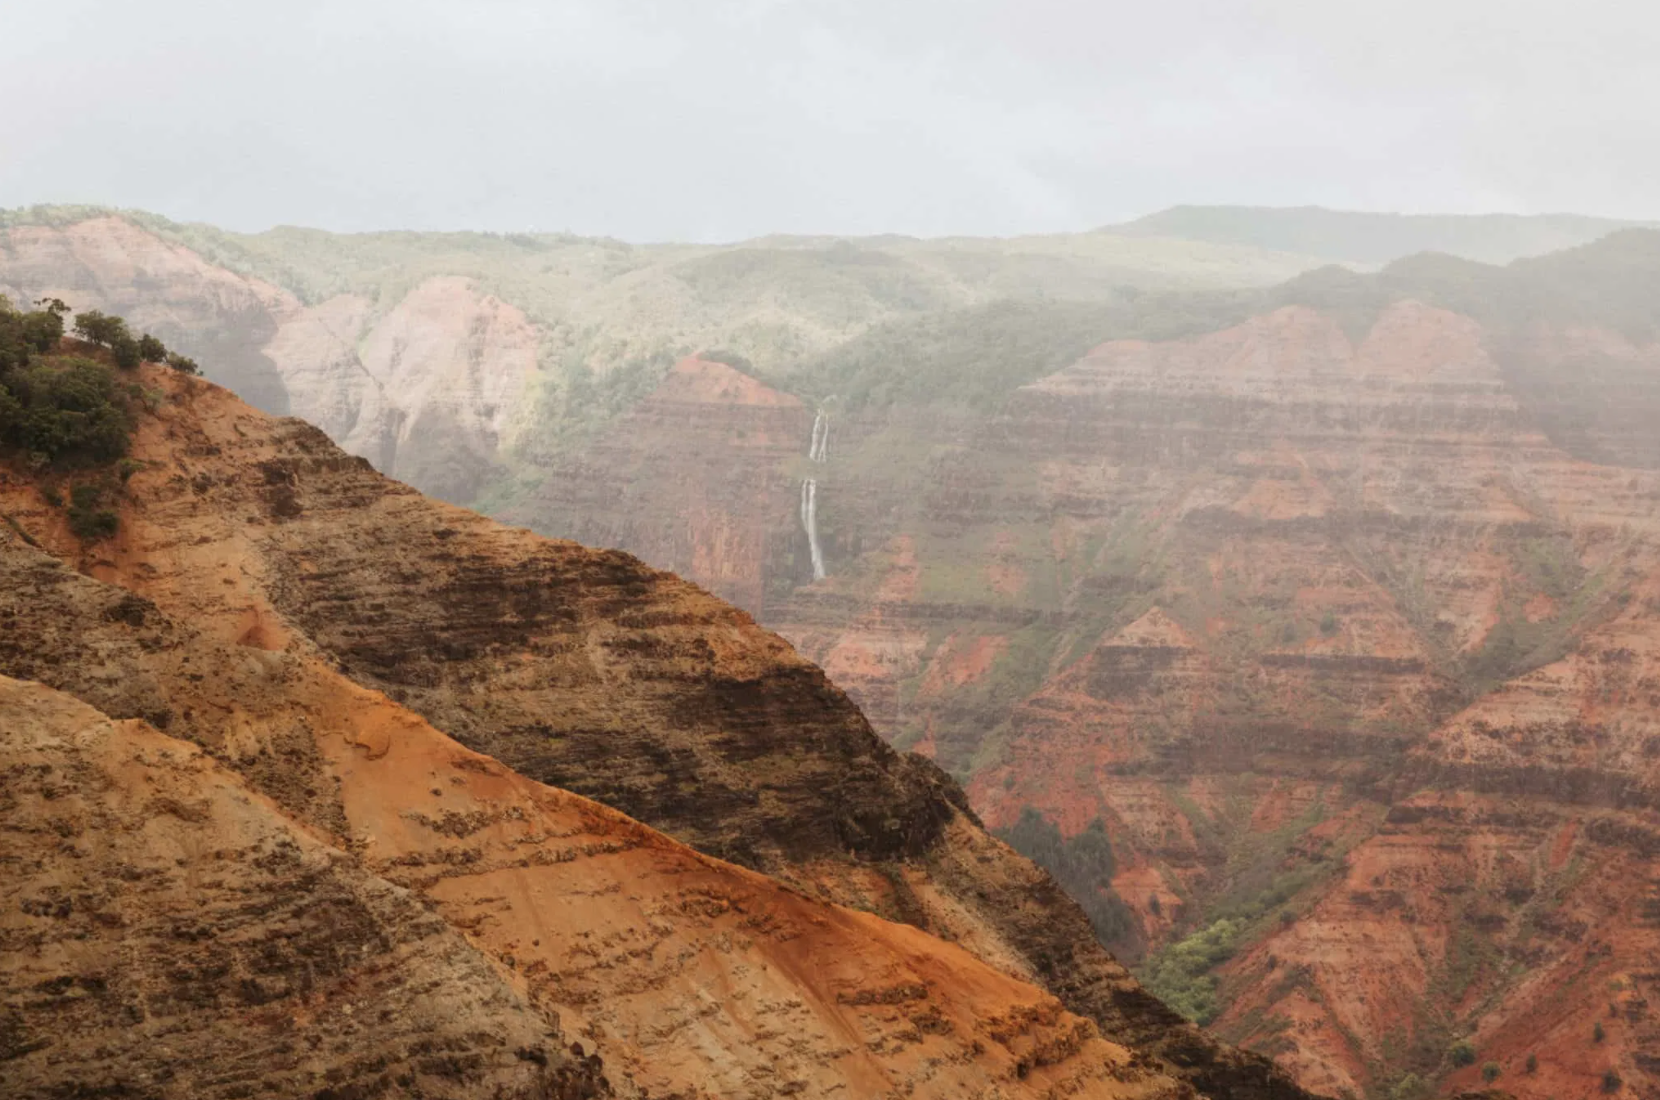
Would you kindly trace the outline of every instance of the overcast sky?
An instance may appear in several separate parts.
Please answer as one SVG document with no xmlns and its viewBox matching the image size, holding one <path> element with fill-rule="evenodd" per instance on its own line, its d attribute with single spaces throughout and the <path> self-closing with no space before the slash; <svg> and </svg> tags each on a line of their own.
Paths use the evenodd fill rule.
<svg viewBox="0 0 1660 1100">
<path fill-rule="evenodd" d="M 343 230 L 398 228 L 562 229 L 634 239 L 729 239 L 771 232 L 998 234 L 1090 228 L 1179 203 L 1240 203 L 1418 211 L 1570 212 L 1660 218 L 1660 5 L 1606 0 L 1135 0 L 331 0 L 104 0 L 0 0 L 0 208 L 43 202 L 111 203 L 248 230 L 295 223 Z"/>
</svg>

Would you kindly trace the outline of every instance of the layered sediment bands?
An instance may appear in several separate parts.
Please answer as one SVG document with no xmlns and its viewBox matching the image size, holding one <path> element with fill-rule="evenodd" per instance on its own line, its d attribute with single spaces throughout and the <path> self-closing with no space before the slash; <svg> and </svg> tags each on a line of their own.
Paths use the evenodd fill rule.
<svg viewBox="0 0 1660 1100">
<path fill-rule="evenodd" d="M 973 694 L 974 679 L 998 680 L 998 661 L 980 676 L 929 667 L 936 656 L 958 666 L 964 634 L 1000 638 L 1005 668 L 1020 659 L 1062 678 L 1021 698 L 987 695 L 980 734 L 1008 718 L 1016 702 L 1039 724 L 1066 713 L 1057 696 L 1130 707 L 1152 684 L 1165 691 L 1160 663 L 1189 680 L 1196 660 L 1211 670 L 1181 696 L 1187 711 L 1156 699 L 1150 708 L 1198 736 L 1191 751 L 1226 752 L 1234 728 L 1255 747 L 1400 745 L 1459 707 L 1475 671 L 1499 676 L 1527 656 L 1513 626 L 1530 615 L 1540 641 L 1573 614 L 1545 613 L 1550 587 L 1575 583 L 1575 538 L 1597 538 L 1604 568 L 1632 547 L 1597 514 L 1581 537 L 1554 502 L 1588 476 L 1526 421 L 1471 320 L 1408 302 L 1391 307 L 1356 345 L 1336 322 L 1306 308 L 1289 308 L 1218 335 L 1164 345 L 1107 345 L 1075 367 L 1019 392 L 973 461 L 1006 477 L 975 498 L 991 512 L 973 524 L 924 515 L 904 541 L 916 602 L 905 610 L 873 597 L 846 610 L 848 642 L 787 623 L 818 641 L 808 649 L 824 660 L 862 633 L 862 617 L 928 622 L 929 593 L 966 577 L 1010 598 L 1007 612 L 934 618 L 909 664 L 871 665 L 867 679 L 912 680 L 920 705 L 894 729 L 890 708 L 872 710 L 896 737 L 926 736 L 948 768 L 983 767 L 975 732 L 925 706 L 931 687 L 957 679 L 956 703 Z M 1113 636 L 1156 608 L 1185 635 L 1176 646 L 1126 644 Z M 1170 752 L 1186 752 L 1168 730 L 1152 738 Z"/>
<path fill-rule="evenodd" d="M 249 781 L 355 848 L 374 872 L 421 893 L 602 1054 L 613 1086 L 628 1078 L 658 1096 L 718 1077 L 722 1096 L 828 1089 L 968 1096 L 992 1087 L 1096 1095 L 1302 1095 L 1262 1060 L 1235 1052 L 1155 1011 L 1133 979 L 1094 943 L 1076 910 L 1033 866 L 984 834 L 962 808 L 960 790 L 925 761 L 893 753 L 821 673 L 739 611 L 626 555 L 540 539 L 418 497 L 296 422 L 272 422 L 212 386 L 156 371 L 143 380 L 167 396 L 139 425 L 117 538 L 83 549 L 29 478 L 10 472 L 0 506 L 30 538 L 140 599 L 140 605 L 97 621 L 160 631 L 121 676 L 89 676 L 83 690 L 140 713 L 168 699 L 176 728 L 247 766 Z M 579 797 L 590 793 L 705 850 L 777 875 L 796 892 L 676 845 Z M 248 685 L 222 673 L 222 662 L 256 671 L 300 707 L 251 717 Z M 218 656 L 173 654 L 156 617 L 189 626 Z M 426 722 L 532 777 L 575 787 L 577 795 L 540 787 L 449 743 Z M 905 919 L 919 928 L 894 926 L 829 902 Z M 697 988 L 735 991 L 699 1009 Z M 800 975 L 818 973 L 830 984 L 803 993 Z M 151 697 L 146 677 L 170 677 Z M 964 945 L 946 948 L 921 929 Z"/>
<path fill-rule="evenodd" d="M 842 633 L 800 597 L 772 618 L 862 699 L 901 701 L 871 708 L 877 723 L 900 743 L 921 743 L 957 772 L 984 768 L 983 740 L 1057 672 L 1079 679 L 1078 661 L 1155 607 L 1192 636 L 1188 647 L 1214 670 L 1205 707 L 1181 721 L 1340 732 L 1357 715 L 1372 729 L 1419 723 L 1453 708 L 1439 634 L 1426 639 L 1402 590 L 1369 559 L 1391 554 L 1404 529 L 1444 549 L 1449 576 L 1425 578 L 1448 608 L 1445 631 L 1477 631 L 1476 600 L 1496 597 L 1498 578 L 1469 576 L 1467 554 L 1485 539 L 1521 537 L 1520 523 L 1545 523 L 1512 500 L 1501 483 L 1515 455 L 1548 444 L 1524 425 L 1472 321 L 1408 303 L 1390 310 L 1356 347 L 1336 322 L 1306 308 L 1289 308 L 1218 335 L 1169 344 L 1112 344 L 1057 376 L 1019 391 L 1005 411 L 934 465 L 900 537 L 847 581 Z M 885 630 L 909 629 L 905 658 L 837 669 L 833 654 L 858 649 L 878 617 Z M 1113 700 L 1111 663 L 1133 660 L 1128 650 L 1091 657 L 1097 687 Z M 979 669 L 965 656 L 975 644 L 1000 656 Z M 881 594 L 908 571 L 908 602 Z M 1328 698 L 1327 685 L 1340 680 L 1352 699 Z"/>
<path fill-rule="evenodd" d="M 212 637 L 169 619 L 157 606 L 72 572 L 7 532 L 0 534 L 0 563 L 16 586 L 0 615 L 57 627 L 35 634 L 33 651 L 0 654 L 7 667 L 33 659 L 67 690 L 144 707 L 157 692 L 178 710 L 168 725 L 200 747 L 130 720 L 117 723 L 46 687 L 0 678 L 6 775 L 4 857 L 25 870 L 21 916 L 10 917 L 0 986 L 11 1070 L 0 1095 L 35 1096 L 71 1082 L 124 1095 L 237 1096 L 254 1087 L 290 1094 L 402 1095 L 413 1091 L 550 1100 L 589 1096 L 761 1097 L 802 1094 L 1170 1098 L 1192 1094 L 1147 1056 L 1111 1042 L 1049 994 L 917 929 L 810 899 L 763 876 L 701 855 L 610 809 L 524 778 L 444 737 L 417 716 L 329 670 L 302 639 L 278 653 Z M 320 789 L 327 797 L 286 807 L 251 792 L 248 784 L 280 791 Z"/>
<path fill-rule="evenodd" d="M 935 456 L 887 541 L 766 614 L 866 707 L 880 730 L 966 776 L 972 804 L 989 825 L 1009 825 L 1030 805 L 1073 834 L 1102 818 L 1116 850 L 1115 888 L 1151 946 L 1157 987 L 1325 1091 L 1392 1088 L 1407 1071 L 1452 1086 L 1474 1082 L 1443 1061 L 1448 1044 L 1466 1035 L 1494 1056 L 1517 1093 L 1545 1096 L 1613 1069 L 1634 1087 L 1650 1087 L 1640 1038 L 1567 1050 L 1568 1036 L 1592 1033 L 1594 998 L 1548 992 L 1587 958 L 1564 944 L 1537 945 L 1550 977 L 1529 984 L 1501 960 L 1532 957 L 1535 920 L 1638 922 L 1655 874 L 1631 854 L 1653 830 L 1656 673 L 1647 667 L 1660 612 L 1650 579 L 1660 562 L 1660 487 L 1619 416 L 1604 425 L 1577 396 L 1572 431 L 1544 416 L 1508 345 L 1467 316 L 1402 300 L 1356 327 L 1352 320 L 1294 305 L 1209 336 L 1165 343 L 1107 343 L 1073 367 L 1020 390 L 976 431 L 930 437 Z M 1489 843 L 1537 864 L 1546 834 L 1502 825 L 1542 817 L 1580 865 L 1617 864 L 1628 881 L 1545 876 L 1499 916 L 1442 896 L 1463 875 L 1488 884 L 1489 866 L 1441 863 L 1447 828 L 1385 821 L 1437 798 L 1489 807 L 1455 832 L 1474 858 Z M 1645 351 L 1622 336 L 1542 335 L 1532 354 L 1571 374 L 1578 348 L 1603 344 L 1638 376 Z M 1235 961 L 1183 976 L 1159 949 L 1192 933 L 1209 933 Z M 1396 951 L 1366 915 L 1398 892 L 1412 943 Z M 1641 988 L 1641 936 L 1613 956 L 1596 981 Z M 1414 860 L 1434 869 L 1376 888 L 1374 860 Z M 875 466 L 858 436 L 837 455 L 846 470 Z M 1522 1072 L 1531 1041 L 1540 1062 L 1561 1058 L 1560 1071 Z M 1425 981 L 1388 993 L 1396 965 Z"/>
<path fill-rule="evenodd" d="M 1095 554 L 1069 605 L 1107 627 L 1055 662 L 1043 685 L 1015 707 L 969 787 L 974 806 L 993 824 L 1038 805 L 1070 832 L 1103 817 L 1120 860 L 1115 885 L 1153 941 L 1201 930 L 1235 957 L 1219 971 L 1217 1026 L 1224 1036 L 1272 1054 L 1308 1087 L 1329 1092 L 1391 1086 L 1409 1071 L 1447 1086 L 1473 1085 L 1479 1065 L 1455 1074 L 1444 1058 L 1449 1043 L 1466 1035 L 1519 1094 L 1594 1086 L 1606 1068 L 1648 1088 L 1646 1015 L 1630 1019 L 1624 1046 L 1586 1041 L 1615 987 L 1642 1001 L 1650 939 L 1641 913 L 1655 872 L 1642 853 L 1597 838 L 1646 836 L 1653 827 L 1652 683 L 1647 656 L 1660 632 L 1650 591 L 1657 554 L 1656 480 L 1646 471 L 1593 466 L 1568 457 L 1524 410 L 1473 321 L 1412 303 L 1398 303 L 1353 344 L 1334 320 L 1294 307 L 1217 335 L 1165 345 L 1110 345 L 1016 397 L 1003 424 L 1005 446 L 1027 451 L 1055 508 L 1053 546 Z M 1185 992 L 1176 965 L 1155 957 L 1160 989 Z M 1565 866 L 1623 868 L 1592 884 Z M 1569 930 L 1595 927 L 1608 930 L 1606 949 Z M 1523 1073 L 1530 1052 L 1547 1070 Z"/>
<path fill-rule="evenodd" d="M 537 1012 L 489 960 L 411 893 L 374 876 L 341 850 L 322 843 L 201 751 L 135 720 L 114 721 L 67 694 L 0 676 L 0 773 L 7 777 L 0 805 L 0 858 L 8 868 L 8 905 L 0 922 L 0 1096 L 234 1097 L 253 1094 L 367 1096 L 426 1093 L 463 1097 L 562 1100 L 610 1095 L 596 1060 L 571 1056 L 554 1015 Z"/>
<path fill-rule="evenodd" d="M 798 399 L 769 388 L 727 365 L 693 356 L 677 362 L 657 388 L 589 446 L 562 458 L 532 497 L 509 508 L 504 519 L 530 523 L 587 545 L 625 548 L 662 568 L 691 578 L 712 592 L 752 611 L 763 606 L 769 576 L 786 582 L 812 580 L 806 537 L 794 520 L 800 481 L 790 475 L 792 464 L 807 465 L 814 415 Z"/>
<path fill-rule="evenodd" d="M 1509 373 L 1527 408 L 1566 450 L 1589 461 L 1614 466 L 1660 468 L 1660 439 L 1651 428 L 1660 409 L 1660 345 L 1603 328 L 1589 327 L 1554 328 L 1536 324 L 1510 339 L 1503 348 Z"/>
<path fill-rule="evenodd" d="M 1548 797 L 1426 791 L 1395 804 L 1376 833 L 1349 852 L 1329 886 L 1224 967 L 1233 1002 L 1215 1025 L 1222 1035 L 1276 1052 L 1307 1086 L 1333 1093 L 1412 1071 L 1424 1076 L 1445 1070 L 1446 1046 L 1466 1035 L 1480 1061 L 1443 1078 L 1445 1088 L 1474 1087 L 1481 1064 L 1496 1063 L 1517 1093 L 1547 1095 L 1596 1090 L 1610 1069 L 1640 1096 L 1652 1088 L 1654 1046 L 1660 1039 L 1650 1006 L 1657 992 L 1653 966 L 1660 926 L 1655 917 L 1654 818 L 1555 802 Z"/>
</svg>

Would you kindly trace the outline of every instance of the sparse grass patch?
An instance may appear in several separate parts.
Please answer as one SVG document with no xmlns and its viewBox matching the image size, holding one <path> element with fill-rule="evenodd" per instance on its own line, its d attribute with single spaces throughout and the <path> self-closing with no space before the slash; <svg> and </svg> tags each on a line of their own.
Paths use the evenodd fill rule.
<svg viewBox="0 0 1660 1100">
<path fill-rule="evenodd" d="M 93 484 L 78 484 L 72 488 L 69 508 L 67 513 L 71 531 L 84 542 L 96 542 L 113 536 L 119 527 L 119 515 L 112 509 L 102 507 L 105 493 L 101 487 Z"/>
</svg>

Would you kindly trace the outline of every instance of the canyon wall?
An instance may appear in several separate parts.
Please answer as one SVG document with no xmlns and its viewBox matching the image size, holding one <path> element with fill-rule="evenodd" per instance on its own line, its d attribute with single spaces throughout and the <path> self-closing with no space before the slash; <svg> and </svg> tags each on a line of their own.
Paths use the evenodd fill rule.
<svg viewBox="0 0 1660 1100">
<path fill-rule="evenodd" d="M 1114 944 L 1135 956 L 1152 989 L 1231 1039 L 1271 1054 L 1309 1087 L 1330 1093 L 1473 1087 L 1490 1061 L 1515 1094 L 1551 1096 L 1617 1081 L 1641 1094 L 1655 1087 L 1654 942 L 1657 677 L 1647 657 L 1660 637 L 1660 605 L 1648 593 L 1660 566 L 1660 481 L 1647 424 L 1660 422 L 1656 333 L 1627 290 L 1557 292 L 1553 279 L 1656 288 L 1654 236 L 1637 235 L 1481 279 L 1515 281 L 1478 292 L 1396 271 L 1370 283 L 1292 288 L 1242 324 L 1172 341 L 1108 341 L 1072 366 L 1012 391 L 994 410 L 869 404 L 836 417 L 837 445 L 816 480 L 829 577 L 813 583 L 788 496 L 797 460 L 773 466 L 774 510 L 749 528 L 780 550 L 749 556 L 755 612 L 820 664 L 894 744 L 917 749 L 967 781 L 971 805 L 990 826 L 1009 827 L 1034 808 L 1072 838 L 1099 821 L 1111 841 L 1113 899 L 1129 917 Z M 679 469 L 723 470 L 721 454 L 684 437 Z M 568 492 L 556 477 L 543 490 L 556 502 Z"/>
</svg>

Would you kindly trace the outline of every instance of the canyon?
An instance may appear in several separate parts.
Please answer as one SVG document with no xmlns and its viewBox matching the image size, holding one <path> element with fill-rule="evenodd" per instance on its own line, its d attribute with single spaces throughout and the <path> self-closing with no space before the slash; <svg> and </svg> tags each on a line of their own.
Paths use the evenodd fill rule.
<svg viewBox="0 0 1660 1100">
<path fill-rule="evenodd" d="M 379 469 L 540 532 L 627 551 L 708 591 L 611 555 L 508 531 L 375 478 L 319 435 L 203 390 L 144 426 L 120 539 L 87 557 L 17 470 L 3 507 L 39 543 L 112 592 L 130 591 L 234 653 L 304 651 L 310 670 L 522 775 L 569 795 L 515 794 L 516 806 L 592 798 L 739 874 L 762 874 L 818 909 L 890 921 L 856 949 L 892 961 L 908 926 L 957 945 L 951 969 L 1002 974 L 997 1003 L 1040 1005 L 1041 1030 L 975 1058 L 992 1078 L 1087 1021 L 1100 1043 L 1044 1080 L 1083 1089 L 1080 1066 L 1144 1066 L 1148 1090 L 1191 1085 L 1210 1095 L 1355 1094 L 1404 1100 L 1496 1084 L 1520 1098 L 1653 1093 L 1660 1085 L 1660 1030 L 1652 1014 L 1660 931 L 1660 436 L 1660 241 L 1642 229 L 1497 267 L 1441 256 L 1395 260 L 1373 274 L 1289 262 L 1269 279 L 1133 280 L 1051 301 L 1004 306 L 956 293 L 837 326 L 794 319 L 791 338 L 754 338 L 754 312 L 666 313 L 685 345 L 648 346 L 627 326 L 584 337 L 604 400 L 550 413 L 548 340 L 576 346 L 530 297 L 455 270 L 401 274 L 377 292 L 258 280 L 150 228 L 111 218 L 11 228 L 0 289 L 148 314 L 244 398 L 302 416 Z M 1097 945 L 1085 915 L 979 825 L 1014 839 L 1035 812 L 1069 851 L 1100 835 L 1083 909 L 1149 989 L 1222 1039 L 1269 1057 L 1287 1079 L 1182 1023 Z M 241 781 L 351 851 L 351 814 L 318 798 L 340 766 L 290 741 L 303 782 L 246 764 Z M 0 673 L 46 682 L 121 720 L 151 718 L 181 683 L 138 701 L 141 676 L 62 684 L 20 645 Z M 666 1058 L 619 1009 L 598 1024 L 567 1003 L 559 1018 L 603 1057 L 611 1085 Z M 450 907 L 471 948 L 513 957 L 512 994 L 536 1004 L 523 945 L 482 939 L 518 885 Z M 424 890 L 401 850 L 365 866 L 397 887 Z M 897 1042 L 861 1072 L 918 1080 Z M 507 861 L 513 830 L 492 824 L 483 861 Z M 1229 247 L 1300 241 L 1299 256 L 1333 251 L 1280 230 Z M 545 1068 L 582 1082 L 581 1058 Z M 428 954 L 461 952 L 433 928 Z M 755 1024 L 718 1018 L 729 1037 Z"/>
<path fill-rule="evenodd" d="M 1579 1094 L 1616 1080 L 1644 1095 L 1655 1086 L 1656 819 L 1660 480 L 1652 440 L 1632 425 L 1660 422 L 1660 360 L 1652 318 L 1623 312 L 1619 292 L 1569 305 L 1512 315 L 1510 299 L 1599 267 L 1654 291 L 1660 239 L 1630 235 L 1510 274 L 1516 285 L 1489 298 L 1447 281 L 1446 265 L 1293 286 L 1244 322 L 1176 340 L 1108 340 L 1068 367 L 1013 389 L 993 411 L 868 406 L 840 416 L 835 455 L 816 477 L 829 577 L 813 582 L 795 554 L 752 555 L 748 588 L 777 592 L 768 570 L 786 568 L 791 584 L 757 613 L 823 666 L 894 743 L 926 754 L 966 781 L 971 804 L 990 826 L 1008 828 L 1033 809 L 1073 838 L 1099 821 L 1112 844 L 1111 892 L 1128 919 L 1112 941 L 1158 993 L 1226 1038 L 1272 1055 L 1307 1087 L 1329 1094 L 1477 1088 L 1484 1068 L 1517 1096 Z M 685 480 L 725 467 L 692 435 L 632 447 L 629 460 Z M 789 544 L 788 509 L 764 510 L 752 492 L 754 545 Z M 637 438 L 650 403 L 625 418 L 612 439 Z M 546 513 L 555 529 L 568 508 L 553 477 Z M 774 492 L 786 493 L 795 465 L 782 460 Z"/>
<path fill-rule="evenodd" d="M 390 482 L 303 421 L 270 419 L 214 385 L 150 364 L 133 377 L 144 394 L 117 491 L 118 532 L 89 542 L 65 515 L 62 493 L 105 472 L 8 464 L 0 474 L 0 703 L 6 710 L 3 858 L 18 870 L 20 903 L 3 920 L 6 1092 L 66 1096 L 86 1087 L 155 1096 L 238 1096 L 253 1088 L 321 1096 L 409 1094 L 546 1097 L 855 1095 L 1176 1097 L 1305 1095 L 1264 1060 L 1225 1048 L 1153 1000 L 1093 940 L 1081 915 L 1041 871 L 983 832 L 955 784 L 924 761 L 894 754 L 818 670 L 733 607 L 627 556 L 513 531 Z"/>
<path fill-rule="evenodd" d="M 1660 417 L 1655 330 L 1607 298 L 1523 315 L 1462 286 L 1465 267 L 1424 265 L 1368 279 L 1335 275 L 1284 290 L 1243 321 L 1179 339 L 1106 341 L 1072 365 L 1015 388 L 990 412 L 942 405 L 845 408 L 835 418 L 836 452 L 814 477 L 829 577 L 812 580 L 786 502 L 800 459 L 779 457 L 770 502 L 751 488 L 723 517 L 750 516 L 749 575 L 732 556 L 701 579 L 729 591 L 826 669 L 893 743 L 925 753 L 967 782 L 971 804 L 990 826 L 1010 828 L 1032 809 L 1074 838 L 1099 821 L 1112 844 L 1111 898 L 1128 919 L 1102 930 L 1158 993 L 1226 1038 L 1272 1055 L 1316 1092 L 1400 1094 L 1477 1087 L 1486 1066 L 1517 1096 L 1654 1085 L 1655 826 L 1655 693 L 1657 473 L 1652 438 L 1634 427 Z M 650 399 L 624 417 L 601 448 L 631 440 L 615 483 L 679 486 L 649 506 L 675 523 L 608 526 L 613 509 L 573 506 L 557 473 L 514 517 L 555 530 L 578 514 L 577 529 L 666 562 L 657 533 L 671 529 L 691 545 L 675 562 L 696 579 L 696 521 L 672 501 L 726 488 L 730 469 L 698 434 L 644 431 Z M 1635 252 L 1652 291 L 1655 244 L 1627 237 L 1554 262 L 1575 278 L 1600 264 L 1624 277 Z M 1543 261 L 1513 273 L 1520 299 L 1565 276 Z"/>
</svg>

